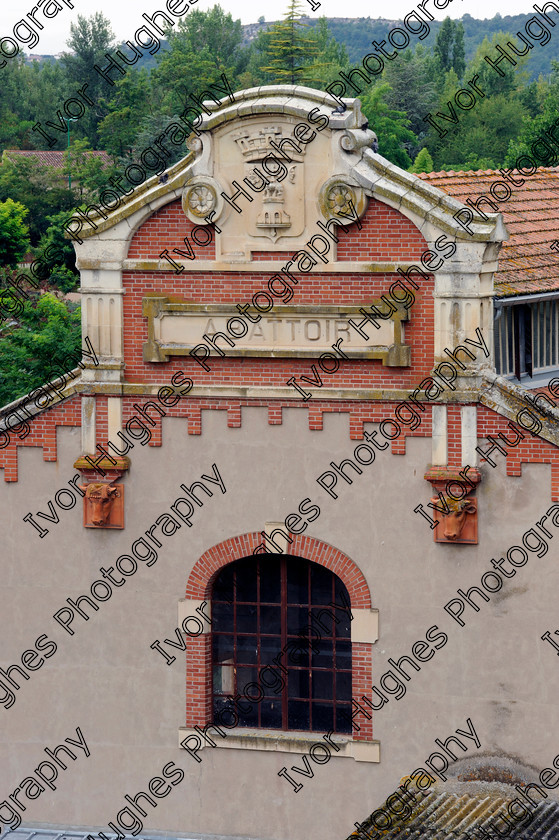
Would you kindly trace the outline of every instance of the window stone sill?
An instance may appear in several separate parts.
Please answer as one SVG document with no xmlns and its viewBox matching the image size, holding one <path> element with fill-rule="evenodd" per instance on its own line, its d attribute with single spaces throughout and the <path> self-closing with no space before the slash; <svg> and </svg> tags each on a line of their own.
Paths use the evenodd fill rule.
<svg viewBox="0 0 559 840">
<path fill-rule="evenodd" d="M 295 732 L 286 732 L 274 730 L 243 728 L 237 727 L 233 731 L 220 727 L 227 734 L 223 738 L 217 730 L 209 727 L 206 731 L 206 738 L 211 740 L 215 746 L 223 748 L 281 752 L 299 754 L 306 754 L 314 744 L 329 745 L 321 733 Z M 376 763 L 380 762 L 380 741 L 358 741 L 342 735 L 330 735 L 330 740 L 340 748 L 338 753 L 330 743 L 329 748 L 332 755 L 336 757 L 352 758 L 357 761 Z M 212 748 L 212 744 L 207 741 L 194 728 L 179 727 L 179 747 L 187 736 L 196 736 L 201 743 L 200 748 L 192 742 L 191 747 L 192 751 L 197 753 L 206 747 Z"/>
</svg>

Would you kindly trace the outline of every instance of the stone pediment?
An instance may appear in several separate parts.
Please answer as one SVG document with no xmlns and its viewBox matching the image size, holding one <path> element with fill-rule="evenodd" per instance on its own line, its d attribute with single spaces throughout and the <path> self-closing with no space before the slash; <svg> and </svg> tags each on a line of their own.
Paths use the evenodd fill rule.
<svg viewBox="0 0 559 840">
<path fill-rule="evenodd" d="M 473 211 L 470 236 L 454 217 L 465 206 L 442 191 L 399 169 L 371 148 L 376 136 L 368 127 L 358 99 L 348 99 L 344 114 L 332 113 L 338 103 L 329 94 L 303 87 L 280 85 L 243 90 L 218 102 L 204 101 L 204 110 L 188 140 L 189 154 L 165 172 L 164 184 L 157 174 L 138 187 L 118 209 L 91 216 L 96 228 L 84 224 L 78 236 L 84 240 L 104 239 L 116 262 L 121 266 L 133 234 L 149 216 L 169 202 L 181 198 L 186 215 L 193 223 L 206 225 L 208 216 L 219 228 L 219 253 L 215 256 L 244 262 L 252 251 L 291 251 L 304 246 L 310 226 L 333 217 L 344 204 L 343 185 L 348 186 L 361 214 L 366 210 L 367 201 L 372 195 L 405 215 L 430 241 L 442 232 L 459 240 L 494 243 L 508 237 L 498 214 L 485 218 Z M 87 241 L 76 248 L 80 263 L 90 255 Z"/>
</svg>

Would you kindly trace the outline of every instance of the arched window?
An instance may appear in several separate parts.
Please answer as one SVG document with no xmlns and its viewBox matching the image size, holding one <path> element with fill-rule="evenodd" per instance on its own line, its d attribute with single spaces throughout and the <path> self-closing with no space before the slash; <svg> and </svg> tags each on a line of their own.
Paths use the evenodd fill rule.
<svg viewBox="0 0 559 840">
<path fill-rule="evenodd" d="M 351 732 L 352 662 L 350 623 L 350 601 L 346 587 L 336 575 L 322 566 L 299 557 L 263 554 L 237 560 L 224 567 L 215 578 L 212 593 L 213 722 L 230 721 L 233 714 L 240 726 L 287 730 Z"/>
</svg>

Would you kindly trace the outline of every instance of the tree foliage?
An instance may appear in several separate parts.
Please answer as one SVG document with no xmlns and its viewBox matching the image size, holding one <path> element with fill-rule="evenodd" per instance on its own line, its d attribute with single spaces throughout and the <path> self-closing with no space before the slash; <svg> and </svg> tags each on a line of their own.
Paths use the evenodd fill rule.
<svg viewBox="0 0 559 840">
<path fill-rule="evenodd" d="M 5 201 L 0 203 L 0 266 L 14 269 L 26 253 L 30 245 L 29 232 L 25 219 L 29 211 L 20 203 L 9 198 Z"/>
<path fill-rule="evenodd" d="M 270 74 L 275 84 L 293 84 L 302 83 L 308 78 L 312 78 L 312 73 L 309 69 L 315 62 L 318 51 L 317 40 L 309 35 L 309 25 L 302 20 L 302 6 L 299 0 L 290 0 L 289 8 L 284 16 L 284 20 L 274 24 L 271 29 L 270 36 L 267 42 L 267 66 L 263 66 L 263 71 Z"/>
<path fill-rule="evenodd" d="M 0 329 L 0 405 L 4 405 L 59 376 L 62 370 L 68 370 L 68 357 L 80 359 L 81 335 L 81 319 L 79 307 L 67 305 L 52 294 L 46 292 L 36 301 L 25 301 L 22 314 L 18 318 L 18 326 L 8 334 Z"/>
<path fill-rule="evenodd" d="M 424 147 L 417 155 L 412 166 L 409 171 L 413 173 L 426 173 L 434 171 L 433 161 L 427 149 Z"/>
<path fill-rule="evenodd" d="M 404 169 L 411 167 L 412 161 L 406 147 L 415 144 L 416 138 L 412 131 L 408 128 L 410 121 L 403 112 L 390 108 L 386 101 L 386 97 L 390 90 L 390 86 L 386 82 L 374 86 L 365 94 L 361 98 L 363 112 L 379 138 L 379 153 Z"/>
<path fill-rule="evenodd" d="M 70 25 L 71 35 L 67 43 L 71 51 L 64 54 L 62 59 L 68 87 L 74 91 L 87 84 L 86 94 L 95 104 L 88 105 L 85 113 L 78 121 L 78 131 L 83 133 L 93 148 L 97 148 L 98 132 L 99 125 L 108 112 L 108 105 L 106 101 L 106 93 L 108 84 L 95 69 L 94 64 L 103 67 L 107 64 L 106 54 L 115 48 L 114 37 L 109 20 L 99 11 L 88 18 L 78 15 L 77 22 Z"/>
</svg>

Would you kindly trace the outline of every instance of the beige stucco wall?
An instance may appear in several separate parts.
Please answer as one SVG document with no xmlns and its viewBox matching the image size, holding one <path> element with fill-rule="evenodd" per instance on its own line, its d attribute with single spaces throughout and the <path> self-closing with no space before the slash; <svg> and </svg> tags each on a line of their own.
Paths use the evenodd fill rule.
<svg viewBox="0 0 559 840">
<path fill-rule="evenodd" d="M 189 437 L 185 420 L 164 419 L 162 448 L 135 446 L 126 486 L 126 530 L 96 531 L 83 529 L 81 505 L 61 515 L 44 540 L 22 518 L 28 511 L 47 510 L 47 502 L 75 473 L 71 465 L 80 452 L 80 430 L 58 429 L 59 460 L 45 464 L 40 450 L 20 449 L 20 481 L 0 486 L 4 528 L 1 574 L 4 585 L 0 623 L 3 668 L 14 663 L 42 632 L 59 645 L 57 653 L 20 688 L 12 709 L 1 709 L 0 799 L 5 799 L 44 757 L 43 747 L 53 747 L 80 727 L 92 753 L 59 775 L 59 787 L 27 805 L 26 822 L 104 829 L 125 804 L 124 794 L 136 795 L 171 760 L 186 771 L 186 779 L 144 819 L 144 831 L 197 832 L 292 840 L 316 836 L 328 840 L 346 837 L 356 819 L 364 819 L 435 747 L 434 738 L 445 738 L 472 718 L 484 752 L 510 754 L 539 769 L 549 765 L 559 749 L 550 734 L 559 731 L 559 664 L 551 647 L 540 640 L 542 632 L 557 628 L 556 594 L 559 576 L 556 546 L 543 558 L 534 557 L 477 613 L 466 607 L 466 628 L 460 628 L 442 608 L 458 589 L 479 585 L 481 575 L 550 507 L 550 468 L 544 465 L 524 465 L 522 478 L 506 478 L 504 458 L 495 471 L 486 466 L 479 491 L 479 546 L 436 546 L 426 522 L 412 510 L 430 500 L 431 488 L 422 476 L 431 458 L 431 439 L 408 439 L 405 457 L 382 453 L 351 486 L 339 480 L 339 500 L 330 499 L 315 482 L 331 461 L 350 457 L 357 442 L 349 440 L 347 416 L 326 415 L 323 432 L 308 430 L 306 409 L 285 411 L 283 426 L 268 426 L 265 408 L 243 409 L 242 428 L 228 430 L 226 412 L 203 412 L 203 435 Z M 342 550 L 361 568 L 371 589 L 373 606 L 379 609 L 380 637 L 374 648 L 374 683 L 389 668 L 387 657 L 400 658 L 436 623 L 450 641 L 411 678 L 405 698 L 391 700 L 374 718 L 374 734 L 381 742 L 380 765 L 333 758 L 326 766 L 314 765 L 315 775 L 298 794 L 276 773 L 284 766 L 303 766 L 300 755 L 205 748 L 200 765 L 177 746 L 178 727 L 184 724 L 184 653 L 170 666 L 148 646 L 156 639 L 173 638 L 177 611 L 191 567 L 205 550 L 228 537 L 262 529 L 265 522 L 282 520 L 306 495 L 320 505 L 321 515 L 306 532 Z M 165 539 L 157 564 L 139 570 L 87 623 L 76 617 L 72 638 L 51 619 L 67 598 L 87 593 L 101 565 L 111 565 L 179 495 L 179 484 L 195 481 L 216 462 L 228 490 L 224 497 L 218 490 L 195 515 L 194 526 Z"/>
</svg>

